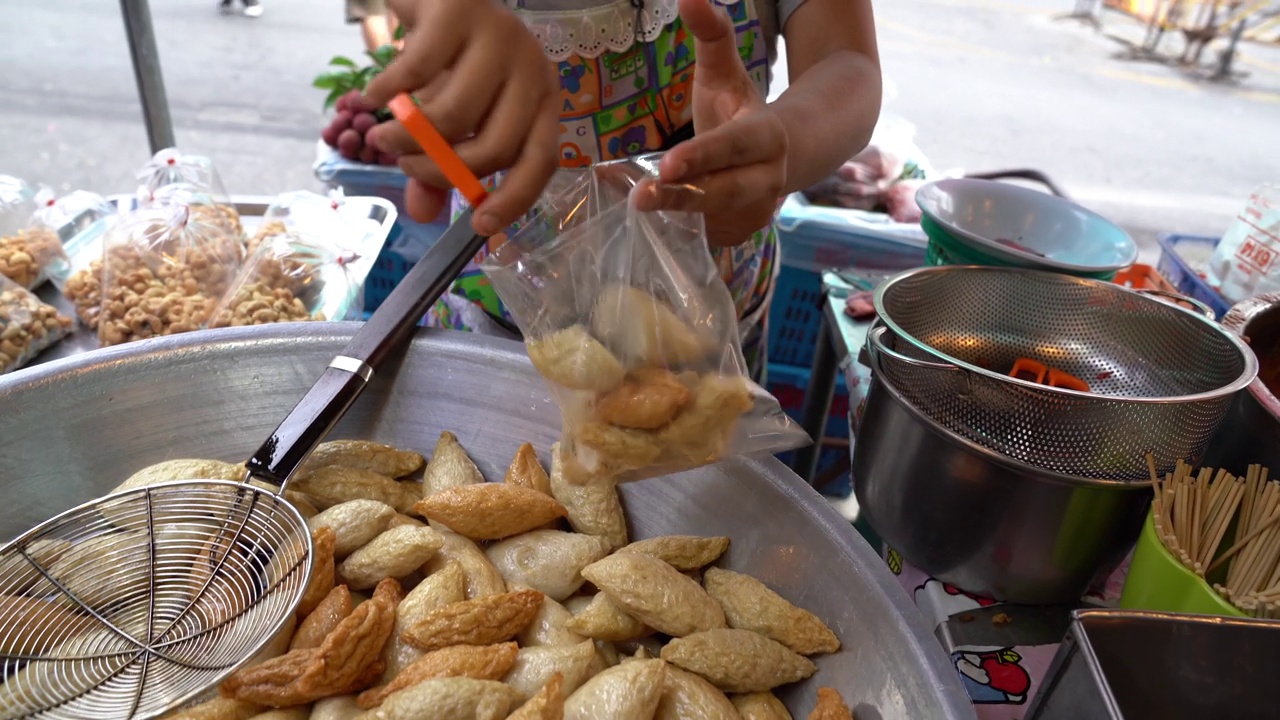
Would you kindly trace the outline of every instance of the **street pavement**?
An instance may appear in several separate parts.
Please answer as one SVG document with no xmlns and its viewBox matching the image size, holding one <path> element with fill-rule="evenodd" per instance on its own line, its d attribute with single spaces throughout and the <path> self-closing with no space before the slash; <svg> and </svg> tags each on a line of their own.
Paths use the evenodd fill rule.
<svg viewBox="0 0 1280 720">
<path fill-rule="evenodd" d="M 916 125 L 916 141 L 936 167 L 976 171 L 1029 167 L 1047 172 L 1083 203 L 1119 221 L 1140 238 L 1148 252 L 1157 231 L 1219 234 L 1250 192 L 1262 181 L 1280 181 L 1280 49 L 1246 46 L 1239 68 L 1252 74 L 1232 86 L 1206 83 L 1179 69 L 1118 58 L 1125 39 L 1141 38 L 1141 25 L 1115 13 L 1106 13 L 1101 31 L 1057 17 L 1075 4 L 1066 0 L 875 0 L 883 64 L 890 90 L 886 109 Z M 270 194 L 291 189 L 319 187 L 310 170 L 321 119 L 320 95 L 309 83 L 332 55 L 360 53 L 359 31 L 343 23 L 342 3 L 305 0 L 265 0 L 266 14 L 258 20 L 216 14 L 214 0 L 152 0 L 152 13 L 179 147 L 214 157 L 230 193 Z M 0 27 L 6 28 L 0 58 L 7 79 L 0 87 L 0 171 L 66 189 L 129 193 L 137 183 L 133 174 L 149 153 L 118 3 L 101 0 L 46 0 L 0 3 Z"/>
</svg>

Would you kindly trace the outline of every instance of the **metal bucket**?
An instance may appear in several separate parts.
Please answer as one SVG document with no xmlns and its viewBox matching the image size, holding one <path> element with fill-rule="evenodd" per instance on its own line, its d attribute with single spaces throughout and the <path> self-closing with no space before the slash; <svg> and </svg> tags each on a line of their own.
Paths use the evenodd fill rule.
<svg viewBox="0 0 1280 720">
<path fill-rule="evenodd" d="M 0 378 L 0 476 L 7 508 L 0 518 L 0 538 L 7 539 L 64 509 L 104 494 L 131 473 L 157 461 L 184 457 L 241 460 L 256 448 L 352 336 L 354 324 L 304 323 L 200 332 L 128 344 L 20 371 Z M 809 712 L 820 684 L 840 689 L 860 718 L 971 719 L 976 717 L 955 673 L 927 625 L 877 555 L 819 495 L 773 458 L 731 461 L 681 475 L 626 485 L 622 496 L 634 538 L 676 533 L 719 534 L 733 538 L 725 566 L 754 575 L 823 618 L 841 635 L 842 651 L 815 659 L 820 672 L 807 682 L 779 694 L 798 718 Z M 528 441 L 544 451 L 561 434 L 558 413 L 519 344 L 470 334 L 422 331 L 399 366 L 377 376 L 334 433 L 334 437 L 362 437 L 428 451 L 442 430 L 454 431 L 487 477 L 499 479 L 520 443 Z"/>
<path fill-rule="evenodd" d="M 1000 455 L 947 429 L 919 410 L 873 365 L 873 376 L 853 450 L 852 475 L 861 514 L 889 546 L 900 552 L 906 561 L 934 577 L 974 593 L 1013 603 L 1045 604 L 1077 602 L 1095 579 L 1113 570 L 1136 539 L 1150 501 L 1150 483 L 1110 481 L 1065 476 Z"/>
<path fill-rule="evenodd" d="M 1211 440 L 1203 462 L 1206 467 L 1224 468 L 1236 475 L 1243 475 L 1250 464 L 1260 464 L 1280 473 L 1280 401 L 1266 386 L 1263 377 L 1268 371 L 1265 363 L 1280 361 L 1280 293 L 1270 293 L 1243 301 L 1232 307 L 1222 320 L 1224 329 L 1238 336 L 1252 348 L 1262 367 L 1258 377 L 1243 391 L 1237 393 L 1217 432 Z"/>
</svg>

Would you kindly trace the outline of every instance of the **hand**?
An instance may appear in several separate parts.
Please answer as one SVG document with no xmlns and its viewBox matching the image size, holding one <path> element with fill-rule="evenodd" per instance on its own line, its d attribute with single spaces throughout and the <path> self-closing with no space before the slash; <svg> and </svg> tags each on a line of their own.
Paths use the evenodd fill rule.
<svg viewBox="0 0 1280 720">
<path fill-rule="evenodd" d="M 696 64 L 692 99 L 696 137 L 668 151 L 659 167 L 662 183 L 694 185 L 703 193 L 657 191 L 637 201 L 641 210 L 664 209 L 703 212 L 711 245 L 728 246 L 739 244 L 772 221 L 787 177 L 788 136 L 781 119 L 771 112 L 746 70 L 739 55 L 734 29 L 726 13 L 707 0 L 680 0 L 680 15 L 687 29 L 694 35 Z"/>
<path fill-rule="evenodd" d="M 398 92 L 412 92 L 422 103 L 423 111 L 476 176 L 484 177 L 499 171 L 510 170 L 472 219 L 475 232 L 491 236 L 516 221 L 533 206 L 558 166 L 559 84 L 553 64 L 545 57 L 542 47 L 520 20 L 497 0 L 390 0 L 391 11 L 406 29 L 404 51 L 367 86 L 366 97 L 373 106 L 382 107 Z M 383 151 L 401 154 L 400 166 L 410 180 L 406 190 L 406 208 L 415 221 L 431 222 L 447 204 L 449 182 L 396 121 L 377 128 L 374 143 Z"/>
</svg>

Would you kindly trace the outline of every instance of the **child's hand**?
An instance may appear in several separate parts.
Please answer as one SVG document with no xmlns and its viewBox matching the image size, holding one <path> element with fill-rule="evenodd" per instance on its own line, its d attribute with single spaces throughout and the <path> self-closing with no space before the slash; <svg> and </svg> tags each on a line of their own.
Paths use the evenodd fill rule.
<svg viewBox="0 0 1280 720">
<path fill-rule="evenodd" d="M 687 29 L 695 36 L 696 67 L 692 99 L 696 136 L 668 151 L 660 163 L 660 178 L 664 183 L 693 185 L 703 190 L 701 194 L 659 191 L 639 202 L 642 209 L 670 209 L 704 213 L 709 240 L 714 247 L 739 244 L 771 222 L 787 178 L 788 135 L 782 120 L 768 108 L 741 61 L 733 28 L 727 14 L 706 0 L 680 0 L 680 15 Z"/>
<path fill-rule="evenodd" d="M 495 0 L 390 0 L 391 10 L 406 28 L 404 49 L 394 61 L 368 85 L 365 97 L 378 108 L 402 91 L 418 97 L 427 116 L 475 174 L 482 177 L 504 170 L 510 171 L 472 219 L 476 231 L 489 236 L 516 221 L 533 206 L 558 166 L 559 85 L 554 66 L 545 56 L 541 45 L 518 18 Z M 398 123 L 391 122 L 377 128 L 375 142 L 380 149 L 401 154 L 400 167 L 411 178 L 405 194 L 409 215 L 422 222 L 433 220 L 446 205 L 449 183 Z"/>
</svg>

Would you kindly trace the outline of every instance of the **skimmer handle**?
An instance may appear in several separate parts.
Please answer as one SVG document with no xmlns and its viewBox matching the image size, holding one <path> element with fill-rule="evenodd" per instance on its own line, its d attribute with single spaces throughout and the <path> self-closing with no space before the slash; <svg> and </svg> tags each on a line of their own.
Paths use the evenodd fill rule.
<svg viewBox="0 0 1280 720">
<path fill-rule="evenodd" d="M 251 477 L 283 488 L 290 477 L 348 410 L 382 362 L 408 338 L 429 307 L 441 297 L 458 274 L 484 245 L 487 239 L 473 232 L 469 209 L 455 221 L 387 297 L 273 433 L 245 464 Z M 473 205 L 485 199 L 479 182 L 407 97 L 392 102 L 393 111 L 438 166 L 449 169 L 451 183 L 465 187 L 464 191 Z"/>
</svg>

